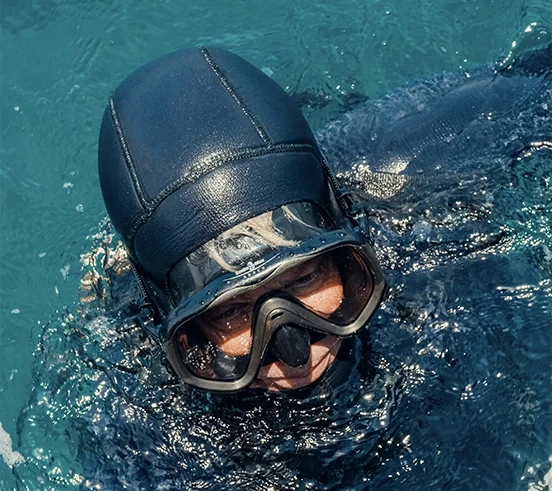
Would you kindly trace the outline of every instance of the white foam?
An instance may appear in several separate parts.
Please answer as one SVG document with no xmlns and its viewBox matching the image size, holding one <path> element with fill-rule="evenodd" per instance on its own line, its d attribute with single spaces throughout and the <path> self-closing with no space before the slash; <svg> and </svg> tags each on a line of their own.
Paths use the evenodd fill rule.
<svg viewBox="0 0 552 491">
<path fill-rule="evenodd" d="M 64 279 L 68 279 L 67 278 L 70 268 L 70 264 L 66 264 L 63 268 L 60 269 L 60 273 L 61 273 Z"/>
<path fill-rule="evenodd" d="M 552 489 L 552 467 L 551 467 L 544 477 L 544 484 L 549 488 L 547 489 Z"/>
<path fill-rule="evenodd" d="M 6 464 L 11 467 L 18 464 L 24 462 L 24 457 L 19 452 L 12 450 L 12 440 L 10 436 L 3 428 L 2 424 L 0 422 L 0 455 Z"/>
</svg>

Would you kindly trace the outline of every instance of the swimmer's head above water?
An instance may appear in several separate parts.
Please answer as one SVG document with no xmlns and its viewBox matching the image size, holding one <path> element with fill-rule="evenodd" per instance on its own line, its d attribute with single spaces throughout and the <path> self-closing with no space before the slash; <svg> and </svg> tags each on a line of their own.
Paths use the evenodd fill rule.
<svg viewBox="0 0 552 491">
<path fill-rule="evenodd" d="M 125 245 L 145 296 L 139 318 L 145 328 L 163 347 L 173 369 L 185 383 L 212 391 L 237 391 L 248 387 L 275 390 L 298 389 L 319 380 L 336 358 L 344 340 L 366 325 L 380 303 L 384 288 L 383 275 L 370 243 L 363 214 L 350 197 L 341 192 L 318 148 L 308 124 L 285 92 L 269 77 L 239 57 L 221 49 L 203 48 L 177 51 L 143 66 L 124 80 L 111 97 L 102 122 L 99 143 L 99 170 L 102 192 L 110 216 Z"/>
</svg>

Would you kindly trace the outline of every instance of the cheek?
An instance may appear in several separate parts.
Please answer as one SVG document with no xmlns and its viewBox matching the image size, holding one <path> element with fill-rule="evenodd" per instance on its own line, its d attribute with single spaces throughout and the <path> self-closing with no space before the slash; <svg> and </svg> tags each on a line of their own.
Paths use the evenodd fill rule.
<svg viewBox="0 0 552 491">
<path fill-rule="evenodd" d="M 251 346 L 251 334 L 249 328 L 244 328 L 244 329 L 226 334 L 215 332 L 211 333 L 208 337 L 211 342 L 213 343 L 226 354 L 232 356 L 241 356 L 249 353 Z"/>
<path fill-rule="evenodd" d="M 331 314 L 337 310 L 341 303 L 343 298 L 343 285 L 340 278 L 336 278 L 329 281 L 320 289 L 304 297 L 300 297 L 299 300 L 305 305 L 311 309 L 321 314 L 326 315 Z"/>
<path fill-rule="evenodd" d="M 231 325 L 227 325 L 222 327 L 216 328 L 206 323 L 201 325 L 203 333 L 209 341 L 219 348 L 226 354 L 232 356 L 241 356 L 247 354 L 250 350 L 252 342 L 250 325 L 252 320 L 246 316 L 242 319 L 235 322 Z"/>
</svg>

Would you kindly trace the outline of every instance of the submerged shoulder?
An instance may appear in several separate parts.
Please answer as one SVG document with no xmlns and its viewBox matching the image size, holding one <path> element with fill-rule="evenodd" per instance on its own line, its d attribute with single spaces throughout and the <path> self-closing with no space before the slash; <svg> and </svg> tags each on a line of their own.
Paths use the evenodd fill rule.
<svg viewBox="0 0 552 491">
<path fill-rule="evenodd" d="M 122 243 L 114 240 L 114 235 L 110 230 L 110 226 L 106 225 L 94 238 L 95 243 L 91 250 L 81 256 L 84 273 L 80 282 L 79 291 L 79 298 L 82 305 L 90 307 L 101 307 L 108 310 L 130 310 L 140 297 L 139 288 L 135 278 L 127 252 Z"/>
<path fill-rule="evenodd" d="M 382 173 L 407 176 L 427 176 L 480 172 L 491 173 L 505 168 L 519 152 L 536 140 L 552 139 L 552 109 L 548 103 L 552 92 L 551 44 L 545 48 L 525 53 L 507 67 L 481 67 L 468 73 L 442 74 L 410 83 L 407 87 L 392 92 L 383 98 L 365 103 L 318 131 L 316 136 L 323 152 L 336 173 L 345 173 L 358 166 L 368 173 Z"/>
</svg>

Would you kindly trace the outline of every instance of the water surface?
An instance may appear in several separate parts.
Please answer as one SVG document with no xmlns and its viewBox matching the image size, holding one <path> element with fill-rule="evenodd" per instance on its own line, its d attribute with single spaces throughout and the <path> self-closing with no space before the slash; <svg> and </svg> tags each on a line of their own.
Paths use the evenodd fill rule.
<svg viewBox="0 0 552 491">
<path fill-rule="evenodd" d="M 444 71 L 467 71 L 480 64 L 506 61 L 552 40 L 552 12 L 548 1 L 391 2 L 350 0 L 303 2 L 159 2 L 37 0 L 29 2 L 3 1 L 1 12 L 1 179 L 0 314 L 0 422 L 25 462 L 12 468 L 0 461 L 0 478 L 5 488 L 58 489 L 85 483 L 83 475 L 122 489 L 121 472 L 132 489 L 151 480 L 170 486 L 185 478 L 188 487 L 221 489 L 226 484 L 252 489 L 329 486 L 419 489 L 449 485 L 450 489 L 528 489 L 550 469 L 550 269 L 550 156 L 527 156 L 501 181 L 473 181 L 456 191 L 458 206 L 452 219 L 440 215 L 447 192 L 376 210 L 381 226 L 415 242 L 379 241 L 394 288 L 392 297 L 356 348 L 365 355 L 350 384 L 326 401 L 290 402 L 268 395 L 262 405 L 231 411 L 216 400 L 192 395 L 170 385 L 158 391 L 155 353 L 141 353 L 132 328 L 103 355 L 106 339 L 119 338 L 120 324 L 98 316 L 79 318 L 76 293 L 82 273 L 81 255 L 92 249 L 105 215 L 96 174 L 96 141 L 101 115 L 109 93 L 127 73 L 152 58 L 176 48 L 207 44 L 230 48 L 263 69 L 299 99 L 313 128 L 320 128 L 359 99 L 379 97 L 409 81 Z M 423 248 L 427 226 L 440 220 L 453 225 L 484 223 L 484 235 L 506 232 L 506 239 L 459 257 L 451 264 L 446 258 L 459 251 Z M 101 463 L 95 476 L 89 470 L 91 454 Z M 140 359 L 138 374 L 128 360 Z M 321 464 L 330 470 L 320 476 Z M 121 360 L 109 358 L 119 351 Z"/>
</svg>

